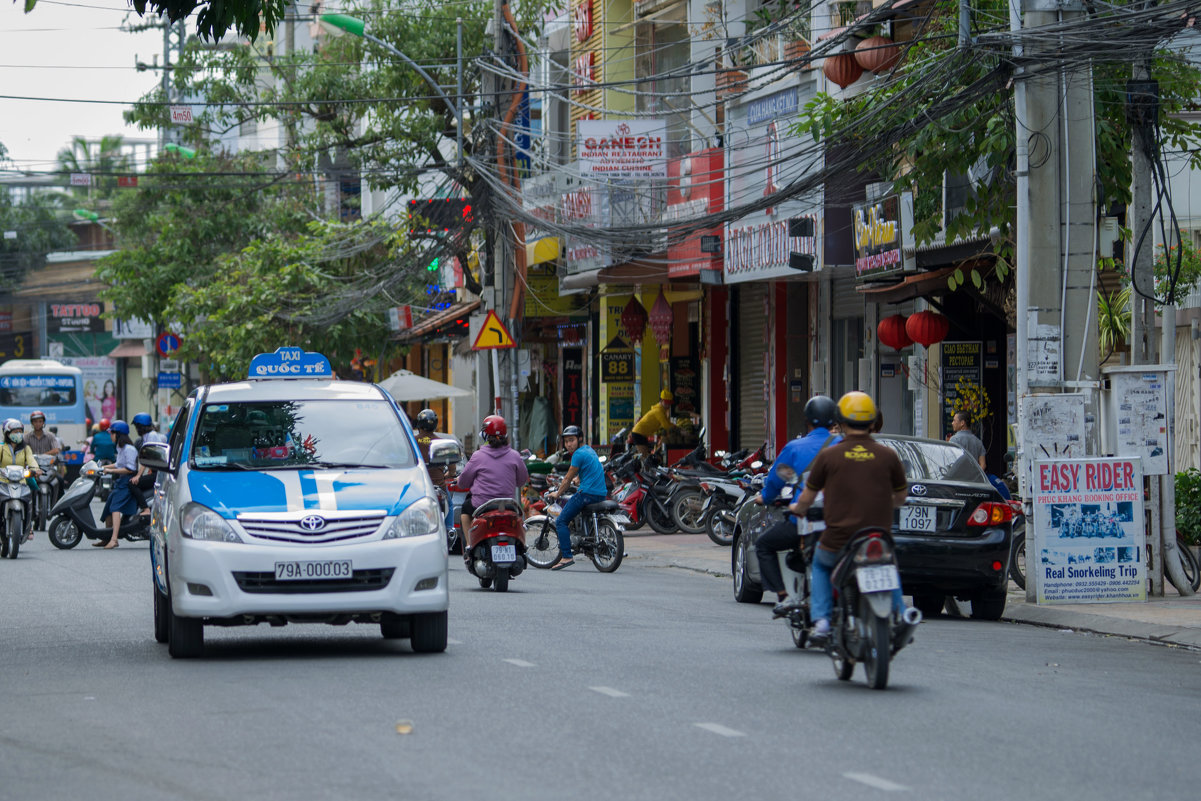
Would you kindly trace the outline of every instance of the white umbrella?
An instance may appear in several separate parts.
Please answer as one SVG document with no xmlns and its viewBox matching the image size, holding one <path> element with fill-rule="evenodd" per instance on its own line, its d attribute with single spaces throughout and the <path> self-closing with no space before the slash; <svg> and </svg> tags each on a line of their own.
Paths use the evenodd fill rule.
<svg viewBox="0 0 1201 801">
<path fill-rule="evenodd" d="M 463 389 L 439 382 L 416 374 L 411 371 L 402 369 L 395 372 L 379 383 L 396 401 L 408 401 L 427 400 L 468 396 L 472 394 L 470 390 Z"/>
</svg>

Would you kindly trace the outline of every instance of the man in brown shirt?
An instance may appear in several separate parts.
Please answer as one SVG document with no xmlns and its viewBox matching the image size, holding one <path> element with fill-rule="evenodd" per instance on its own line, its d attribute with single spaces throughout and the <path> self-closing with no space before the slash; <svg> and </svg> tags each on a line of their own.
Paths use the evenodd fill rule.
<svg viewBox="0 0 1201 801">
<path fill-rule="evenodd" d="M 869 431 L 879 415 L 874 403 L 864 392 L 850 392 L 838 400 L 839 416 L 844 438 L 841 442 L 820 452 L 811 466 L 804 491 L 790 509 L 795 515 L 803 516 L 820 492 L 824 491 L 823 515 L 826 525 L 813 559 L 811 599 L 814 624 L 813 636 L 820 640 L 828 636 L 833 593 L 830 578 L 839 553 L 859 530 L 871 526 L 891 530 L 894 509 L 904 504 L 909 491 L 903 466 L 893 450 L 874 441 Z M 899 587 L 893 594 L 894 612 L 904 610 Z"/>
</svg>

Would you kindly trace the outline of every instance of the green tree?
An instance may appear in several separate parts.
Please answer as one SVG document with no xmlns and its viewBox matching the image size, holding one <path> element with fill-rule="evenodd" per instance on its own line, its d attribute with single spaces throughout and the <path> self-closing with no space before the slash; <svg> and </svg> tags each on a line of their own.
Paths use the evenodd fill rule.
<svg viewBox="0 0 1201 801">
<path fill-rule="evenodd" d="M 29 272 L 45 266 L 47 253 L 74 249 L 79 241 L 66 224 L 64 212 L 53 197 L 46 195 L 36 195 L 24 203 L 14 204 L 8 190 L 0 190 L 0 291 L 7 291 L 19 286 Z M 7 158 L 6 148 L 0 142 L 0 162 Z"/>
<path fill-rule="evenodd" d="M 288 4 L 287 0 L 130 0 L 130 4 L 137 14 L 144 17 L 148 14 L 165 16 L 173 22 L 183 19 L 196 12 L 194 24 L 201 38 L 208 40 L 218 40 L 231 30 L 254 41 L 261 31 L 271 32 L 283 18 Z M 33 12 L 38 0 L 14 0 L 14 4 L 23 1 L 25 13 Z"/>
<path fill-rule="evenodd" d="M 131 172 L 133 168 L 132 160 L 128 154 L 122 152 L 123 137 L 118 135 L 108 135 L 93 143 L 83 136 L 75 136 L 69 146 L 61 149 L 57 155 L 58 172 L 65 176 L 75 173 L 86 173 L 92 176 L 90 185 L 86 187 L 71 187 L 71 194 L 78 197 L 85 197 L 91 200 L 106 200 L 114 194 L 118 186 L 118 177 L 116 173 Z"/>
</svg>

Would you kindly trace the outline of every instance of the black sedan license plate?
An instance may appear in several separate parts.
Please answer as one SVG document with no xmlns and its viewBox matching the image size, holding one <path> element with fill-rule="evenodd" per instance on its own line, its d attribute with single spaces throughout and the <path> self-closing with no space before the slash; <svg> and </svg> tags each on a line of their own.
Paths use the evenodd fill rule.
<svg viewBox="0 0 1201 801">
<path fill-rule="evenodd" d="M 351 560 L 326 560 L 324 561 L 288 561 L 275 563 L 275 578 L 278 581 L 353 578 L 353 569 Z"/>
</svg>

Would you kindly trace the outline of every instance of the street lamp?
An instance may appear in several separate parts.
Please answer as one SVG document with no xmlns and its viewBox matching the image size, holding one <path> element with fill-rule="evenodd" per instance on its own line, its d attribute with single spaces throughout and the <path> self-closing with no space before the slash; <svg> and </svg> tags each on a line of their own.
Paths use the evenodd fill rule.
<svg viewBox="0 0 1201 801">
<path fill-rule="evenodd" d="M 108 231 L 116 238 L 117 232 L 108 225 L 100 217 L 97 213 L 83 208 L 73 209 L 73 216 L 80 219 L 93 223 Z"/>
<path fill-rule="evenodd" d="M 168 152 L 177 154 L 184 158 L 189 159 L 195 158 L 197 151 L 194 149 L 174 143 L 168 143 L 164 145 L 164 150 Z"/>
</svg>

